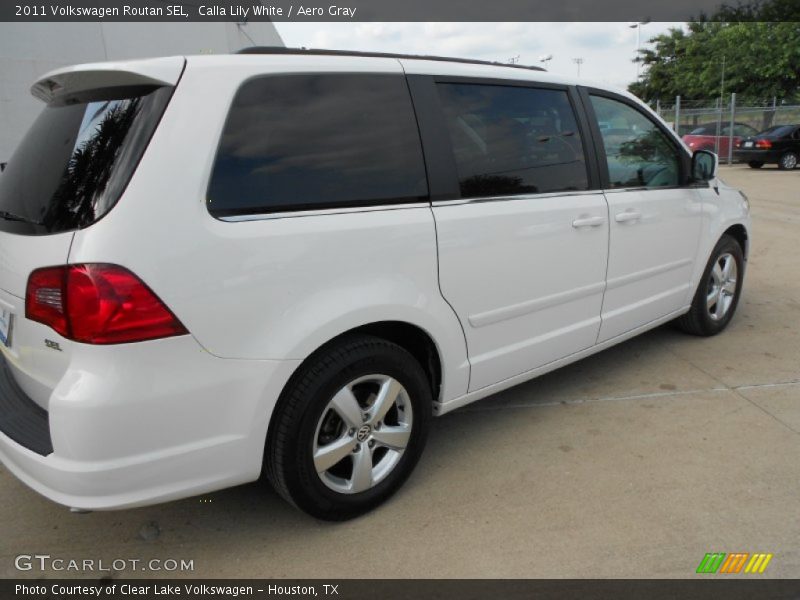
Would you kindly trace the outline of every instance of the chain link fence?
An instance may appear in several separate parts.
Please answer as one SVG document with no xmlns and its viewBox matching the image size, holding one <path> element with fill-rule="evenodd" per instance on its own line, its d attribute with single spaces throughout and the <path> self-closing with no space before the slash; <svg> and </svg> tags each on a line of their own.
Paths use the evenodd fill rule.
<svg viewBox="0 0 800 600">
<path fill-rule="evenodd" d="M 666 104 L 655 102 L 652 108 L 682 137 L 688 134 L 692 136 L 693 149 L 708 149 L 718 153 L 721 162 L 732 163 L 734 159 L 733 152 L 738 142 L 743 138 L 755 134 L 773 126 L 796 124 L 800 123 L 800 100 L 788 103 L 774 99 L 738 99 L 735 93 L 726 98 L 718 98 L 711 100 L 682 101 L 680 96 L 676 97 L 672 103 Z"/>
</svg>

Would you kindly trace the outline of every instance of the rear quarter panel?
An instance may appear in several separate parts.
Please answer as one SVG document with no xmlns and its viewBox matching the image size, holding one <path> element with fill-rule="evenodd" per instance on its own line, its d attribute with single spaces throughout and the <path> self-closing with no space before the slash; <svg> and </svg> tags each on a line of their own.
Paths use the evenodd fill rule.
<svg viewBox="0 0 800 600">
<path fill-rule="evenodd" d="M 312 62 L 296 56 L 241 56 L 233 66 L 229 58 L 190 57 L 182 79 L 140 165 L 119 203 L 103 220 L 75 235 L 70 262 L 100 261 L 121 264 L 140 276 L 166 303 L 207 351 L 221 358 L 282 360 L 303 358 L 334 337 L 360 325 L 388 320 L 409 322 L 428 332 L 437 344 L 443 369 L 442 401 L 466 393 L 469 374 L 464 338 L 458 320 L 439 292 L 435 225 L 428 203 L 381 210 L 351 210 L 274 216 L 254 221 L 226 222 L 213 218 L 206 209 L 206 189 L 228 108 L 240 83 L 250 77 L 271 72 L 300 71 L 359 71 L 402 72 L 397 60 L 317 57 Z"/>
</svg>

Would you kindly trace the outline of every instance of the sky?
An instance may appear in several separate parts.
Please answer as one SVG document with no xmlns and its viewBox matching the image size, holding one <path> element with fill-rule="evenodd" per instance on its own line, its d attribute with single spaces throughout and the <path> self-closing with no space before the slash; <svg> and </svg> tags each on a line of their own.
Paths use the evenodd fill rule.
<svg viewBox="0 0 800 600">
<path fill-rule="evenodd" d="M 428 54 L 506 62 L 513 58 L 522 64 L 543 66 L 552 73 L 575 77 L 579 68 L 573 59 L 582 58 L 580 78 L 623 88 L 636 79 L 638 66 L 631 60 L 636 56 L 637 30 L 630 27 L 631 23 L 607 22 L 512 23 L 304 23 L 287 23 L 275 22 L 276 26 L 287 47 L 298 47 Z M 641 45 L 645 45 L 652 36 L 665 32 L 671 27 L 680 27 L 681 23 L 652 22 L 641 26 Z M 546 64 L 540 62 L 541 57 L 553 56 Z"/>
</svg>

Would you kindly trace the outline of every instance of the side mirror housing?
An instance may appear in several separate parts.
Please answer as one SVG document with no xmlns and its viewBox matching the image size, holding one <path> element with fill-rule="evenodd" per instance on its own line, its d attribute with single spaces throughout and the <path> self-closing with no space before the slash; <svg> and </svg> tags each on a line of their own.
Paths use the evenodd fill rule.
<svg viewBox="0 0 800 600">
<path fill-rule="evenodd" d="M 705 150 L 696 150 L 692 157 L 691 169 L 692 179 L 696 182 L 702 182 L 709 181 L 717 177 L 718 167 L 719 163 L 718 156 L 713 152 Z"/>
</svg>

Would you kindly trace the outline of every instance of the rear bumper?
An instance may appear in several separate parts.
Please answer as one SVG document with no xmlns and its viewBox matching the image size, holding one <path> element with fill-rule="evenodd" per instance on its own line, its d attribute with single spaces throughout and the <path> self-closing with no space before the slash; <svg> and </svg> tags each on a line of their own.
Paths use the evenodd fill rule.
<svg viewBox="0 0 800 600">
<path fill-rule="evenodd" d="M 47 411 L 35 403 L 18 385 L 11 372 L 5 357 L 0 354 L 0 431 L 5 435 L 23 447 L 41 456 L 47 456 L 53 452 L 49 426 L 49 415 Z"/>
<path fill-rule="evenodd" d="M 734 151 L 734 158 L 742 162 L 752 162 L 752 161 L 768 163 L 778 162 L 781 153 L 779 151 L 771 150 L 762 150 L 754 149 L 740 150 L 738 149 Z"/>
<path fill-rule="evenodd" d="M 281 390 L 299 361 L 222 360 L 205 352 L 190 335 L 149 342 L 116 346 L 85 346 L 74 353 L 70 365 L 52 393 L 46 415 L 53 450 L 45 455 L 27 438 L 7 426 L 0 428 L 0 459 L 9 470 L 30 487 L 54 501 L 67 506 L 91 510 L 131 507 L 190 496 L 255 480 L 259 477 L 269 419 Z M 12 355 L 6 354 L 9 386 L 0 387 L 0 393 L 8 395 L 13 388 L 15 372 Z M 3 399 L 0 410 L 7 410 Z"/>
</svg>

